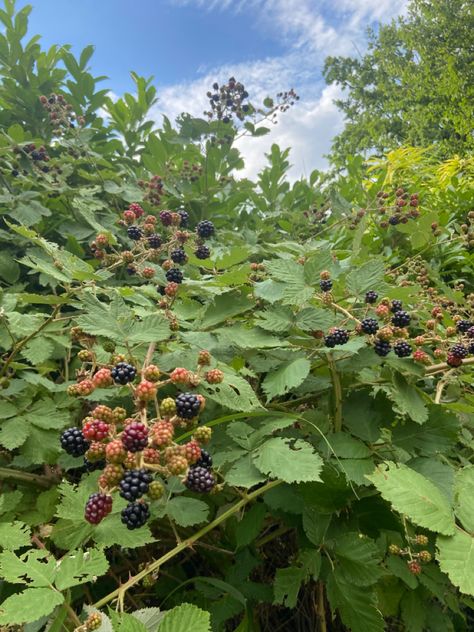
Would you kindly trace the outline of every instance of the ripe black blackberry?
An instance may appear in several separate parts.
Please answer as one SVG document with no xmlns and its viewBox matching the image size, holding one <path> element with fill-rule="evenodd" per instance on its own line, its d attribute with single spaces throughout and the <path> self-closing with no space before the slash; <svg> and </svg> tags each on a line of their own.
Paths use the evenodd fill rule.
<svg viewBox="0 0 474 632">
<path fill-rule="evenodd" d="M 206 259 L 210 257 L 210 249 L 205 245 L 199 245 L 196 249 L 194 253 L 197 258 L 201 260 L 202 260 Z"/>
<path fill-rule="evenodd" d="M 378 293 L 374 291 L 367 291 L 365 297 L 365 302 L 369 304 L 372 304 L 376 302 L 378 298 Z"/>
<path fill-rule="evenodd" d="M 458 332 L 465 333 L 474 325 L 474 323 L 468 320 L 461 320 L 457 322 L 456 327 Z"/>
<path fill-rule="evenodd" d="M 85 457 L 83 467 L 85 472 L 92 472 L 101 469 L 105 468 L 106 464 L 106 463 L 105 459 L 100 459 L 96 461 L 91 461 Z"/>
<path fill-rule="evenodd" d="M 330 334 L 326 336 L 325 335 L 324 340 L 325 346 L 331 348 L 335 347 L 337 343 L 333 335 L 331 334 Z"/>
<path fill-rule="evenodd" d="M 210 470 L 205 467 L 195 465 L 189 469 L 185 484 L 188 489 L 200 493 L 209 493 L 214 488 L 216 480 Z"/>
<path fill-rule="evenodd" d="M 387 341 L 378 339 L 375 342 L 374 346 L 374 350 L 376 354 L 382 357 L 384 357 L 388 355 L 388 354 L 391 350 L 391 346 Z"/>
<path fill-rule="evenodd" d="M 176 397 L 175 401 L 176 407 L 176 411 L 179 417 L 186 419 L 191 419 L 197 416 L 199 412 L 200 408 L 200 402 L 199 398 L 195 395 L 191 393 L 187 392 L 188 393 L 181 393 Z"/>
<path fill-rule="evenodd" d="M 470 338 L 474 338 L 474 326 L 471 326 L 466 332 L 467 336 Z"/>
<path fill-rule="evenodd" d="M 412 348 L 410 344 L 403 340 L 397 341 L 394 345 L 393 349 L 395 354 L 399 357 L 406 357 L 410 356 L 412 352 Z"/>
<path fill-rule="evenodd" d="M 400 217 L 397 215 L 391 215 L 388 221 L 390 225 L 396 225 L 400 223 Z"/>
<path fill-rule="evenodd" d="M 165 286 L 159 285 L 157 285 L 156 288 L 157 292 L 162 296 L 165 296 L 166 292 L 165 291 Z"/>
<path fill-rule="evenodd" d="M 166 273 L 165 275 L 168 282 L 173 282 L 179 284 L 181 284 L 183 280 L 184 276 L 182 272 L 179 268 L 170 268 Z"/>
<path fill-rule="evenodd" d="M 463 359 L 467 357 L 469 353 L 468 349 L 462 344 L 455 344 L 449 349 L 449 353 L 454 356 Z"/>
<path fill-rule="evenodd" d="M 146 523 L 150 516 L 149 505 L 141 500 L 140 502 L 130 502 L 121 512 L 121 521 L 130 531 L 141 527 Z"/>
<path fill-rule="evenodd" d="M 84 455 L 89 448 L 90 444 L 85 438 L 81 429 L 74 427 L 65 430 L 61 435 L 60 439 L 61 447 L 69 454 L 76 457 Z"/>
<path fill-rule="evenodd" d="M 402 310 L 402 308 L 403 304 L 401 300 L 394 299 L 391 303 L 390 311 L 394 313 L 398 311 Z"/>
<path fill-rule="evenodd" d="M 329 292 L 332 288 L 333 287 L 333 283 L 331 279 L 321 279 L 319 283 L 321 291 L 325 292 Z"/>
<path fill-rule="evenodd" d="M 335 328 L 332 330 L 330 335 L 332 335 L 337 345 L 341 345 L 346 344 L 349 340 L 349 333 L 347 330 L 340 328 Z"/>
<path fill-rule="evenodd" d="M 205 450 L 201 449 L 201 455 L 199 459 L 192 467 L 200 467 L 204 468 L 209 469 L 212 467 L 213 459 L 212 461 L 212 456 Z"/>
<path fill-rule="evenodd" d="M 474 343 L 471 343 L 468 348 L 468 350 L 470 354 L 474 354 Z"/>
<path fill-rule="evenodd" d="M 409 325 L 411 320 L 411 319 L 410 315 L 406 312 L 402 310 L 397 310 L 394 314 L 391 320 L 392 324 L 397 327 L 404 327 Z"/>
<path fill-rule="evenodd" d="M 111 371 L 111 376 L 115 383 L 119 384 L 124 385 L 128 383 L 133 382 L 136 376 L 136 368 L 132 365 L 125 362 L 119 362 Z"/>
<path fill-rule="evenodd" d="M 196 227 L 196 231 L 199 237 L 203 238 L 207 238 L 212 236 L 215 232 L 215 228 L 212 222 L 208 220 L 203 220 L 198 223 Z"/>
<path fill-rule="evenodd" d="M 189 218 L 189 214 L 185 211 L 182 210 L 178 211 L 178 215 L 179 215 L 181 219 L 180 222 L 180 227 L 184 228 L 188 226 Z"/>
<path fill-rule="evenodd" d="M 127 233 L 129 238 L 135 241 L 137 241 L 141 239 L 143 235 L 143 233 L 141 229 L 137 226 L 132 225 L 127 228 Z"/>
<path fill-rule="evenodd" d="M 97 492 L 90 495 L 85 507 L 85 520 L 92 524 L 98 524 L 109 514 L 112 508 L 112 496 Z"/>
<path fill-rule="evenodd" d="M 154 234 L 149 235 L 147 241 L 148 239 L 148 244 L 150 248 L 155 249 L 159 248 L 162 244 L 162 237 L 157 233 L 152 233 Z"/>
<path fill-rule="evenodd" d="M 374 334 L 378 331 L 379 327 L 377 320 L 373 318 L 366 318 L 361 321 L 361 328 L 364 333 L 369 334 Z"/>
<path fill-rule="evenodd" d="M 173 250 L 172 250 L 170 254 L 170 257 L 173 262 L 177 264 L 182 264 L 186 263 L 187 259 L 187 255 L 185 251 L 181 248 L 177 248 Z"/>
<path fill-rule="evenodd" d="M 149 486 L 153 479 L 151 473 L 144 468 L 127 471 L 120 483 L 120 496 L 129 501 L 133 501 L 138 499 L 146 493 L 148 492 Z"/>
</svg>

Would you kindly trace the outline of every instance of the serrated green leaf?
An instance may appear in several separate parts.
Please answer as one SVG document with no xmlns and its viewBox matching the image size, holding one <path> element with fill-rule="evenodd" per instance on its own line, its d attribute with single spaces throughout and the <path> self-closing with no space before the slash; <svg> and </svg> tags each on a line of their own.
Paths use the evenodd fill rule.
<svg viewBox="0 0 474 632">
<path fill-rule="evenodd" d="M 293 313 L 291 309 L 280 306 L 271 310 L 267 310 L 262 313 L 260 317 L 256 320 L 256 324 L 263 329 L 274 332 L 287 332 L 293 326 Z"/>
<path fill-rule="evenodd" d="M 0 606 L 0 624 L 9 624 L 9 625 L 26 623 L 35 621 L 44 616 L 48 615 L 59 605 L 63 603 L 64 597 L 61 593 L 49 588 L 43 588 L 29 588 L 20 593 L 12 595 L 5 600 Z"/>
<path fill-rule="evenodd" d="M 408 383 L 402 375 L 395 373 L 393 380 L 393 388 L 388 388 L 387 393 L 389 397 L 395 404 L 395 410 L 403 416 L 407 416 L 417 423 L 422 424 L 426 422 L 428 418 L 428 408 L 419 390 L 414 386 Z"/>
<path fill-rule="evenodd" d="M 286 439 L 279 437 L 275 437 L 267 441 L 255 451 L 253 458 L 253 462 L 262 473 L 275 478 L 279 478 L 288 483 L 302 482 L 306 481 L 320 481 L 320 473 L 322 469 L 323 462 L 319 454 L 315 453 L 311 445 L 302 440 L 298 440 L 291 446 Z"/>
<path fill-rule="evenodd" d="M 252 543 L 257 537 L 263 525 L 267 510 L 263 503 L 256 503 L 245 513 L 243 517 L 236 525 L 235 532 L 237 548 L 242 548 Z"/>
<path fill-rule="evenodd" d="M 332 315 L 329 310 L 317 308 L 309 307 L 298 312 L 296 319 L 296 326 L 305 331 L 321 330 L 325 331 L 333 324 L 334 320 Z"/>
<path fill-rule="evenodd" d="M 210 614 L 194 605 L 185 603 L 174 608 L 166 613 L 158 628 L 159 632 L 191 632 L 210 632 Z"/>
<path fill-rule="evenodd" d="M 86 551 L 79 550 L 70 552 L 57 563 L 57 572 L 55 580 L 55 584 L 58 589 L 62 591 L 73 586 L 95 581 L 96 578 L 106 573 L 109 566 L 108 562 L 103 551 L 96 549 L 90 549 Z"/>
<path fill-rule="evenodd" d="M 391 503 L 395 510 L 408 516 L 411 521 L 420 526 L 445 535 L 451 535 L 455 532 L 454 515 L 445 497 L 435 485 L 419 473 L 402 464 L 388 463 L 386 467 L 380 467 L 371 475 L 367 477 L 381 493 L 383 498 Z"/>
<path fill-rule="evenodd" d="M 455 484 L 455 497 L 456 501 L 455 510 L 456 515 L 459 519 L 466 530 L 474 534 L 474 464 L 463 468 L 456 473 Z"/>
<path fill-rule="evenodd" d="M 235 461 L 230 469 L 225 473 L 225 479 L 228 484 L 239 487 L 249 488 L 259 483 L 264 482 L 266 478 L 253 463 L 252 459 L 252 455 L 248 454 Z"/>
<path fill-rule="evenodd" d="M 30 433 L 30 425 L 25 417 L 21 416 L 12 418 L 1 421 L 0 428 L 0 444 L 9 450 L 12 450 L 22 445 L 26 440 Z"/>
<path fill-rule="evenodd" d="M 275 576 L 274 587 L 274 603 L 283 605 L 289 608 L 294 608 L 296 605 L 299 592 L 302 584 L 305 580 L 307 574 L 304 568 L 292 567 L 277 569 Z"/>
<path fill-rule="evenodd" d="M 460 425 L 459 419 L 452 413 L 448 412 L 440 406 L 430 407 L 428 420 L 421 426 L 417 423 L 408 421 L 406 423 L 397 425 L 393 430 L 393 440 L 396 445 L 401 447 L 409 452 L 418 451 L 420 454 L 429 456 L 434 454 L 447 452 L 457 441 Z"/>
<path fill-rule="evenodd" d="M 44 337 L 38 337 L 31 340 L 22 350 L 22 354 L 28 361 L 34 365 L 38 365 L 44 362 L 51 357 L 54 349 L 54 345 L 51 341 Z"/>
<path fill-rule="evenodd" d="M 282 395 L 299 386 L 308 375 L 312 364 L 305 358 L 298 358 L 281 365 L 275 370 L 267 374 L 262 384 L 262 389 L 265 393 L 268 401 L 279 395 Z"/>
<path fill-rule="evenodd" d="M 459 529 L 457 529 L 452 537 L 448 537 L 441 535 L 437 537 L 437 553 L 436 557 L 443 572 L 447 574 L 452 583 L 462 592 L 469 595 L 474 596 L 474 536 Z"/>
<path fill-rule="evenodd" d="M 0 523 L 0 547 L 13 551 L 20 548 L 31 544 L 30 535 L 30 528 L 24 522 L 16 521 L 11 523 Z"/>
<path fill-rule="evenodd" d="M 378 608 L 374 592 L 366 587 L 355 586 L 342 579 L 337 573 L 333 573 L 329 577 L 327 584 L 327 595 L 331 606 L 333 610 L 338 609 L 343 623 L 353 632 L 383 632 L 385 627 L 382 615 Z"/>
<path fill-rule="evenodd" d="M 353 295 L 358 297 L 369 290 L 378 290 L 383 280 L 385 269 L 385 264 L 383 259 L 373 257 L 368 261 L 354 268 L 346 277 L 346 284 L 347 290 Z"/>
<path fill-rule="evenodd" d="M 43 550 L 39 551 L 35 550 L 30 550 L 20 557 L 11 551 L 4 550 L 0 555 L 0 560 L 1 574 L 9 583 L 20 583 L 29 584 L 35 587 L 43 587 L 52 585 L 55 574 L 55 561 L 49 555 L 49 551 Z"/>
<path fill-rule="evenodd" d="M 150 607 L 134 611 L 130 615 L 134 617 L 144 625 L 148 632 L 155 632 L 159 624 L 165 616 L 165 612 L 162 612 L 159 608 L 155 607 Z"/>
<path fill-rule="evenodd" d="M 381 561 L 379 555 L 377 546 L 370 540 L 356 533 L 347 533 L 337 538 L 337 539 L 333 550 L 338 564 L 338 571 L 341 578 L 348 583 L 358 586 L 367 586 L 376 583 L 383 573 L 379 565 Z"/>
<path fill-rule="evenodd" d="M 155 538 L 152 535 L 148 526 L 146 525 L 138 530 L 134 531 L 129 530 L 121 521 L 120 514 L 112 514 L 93 529 L 92 536 L 97 545 L 107 547 L 115 545 L 125 548 L 137 548 L 155 542 Z"/>
<path fill-rule="evenodd" d="M 173 498 L 167 503 L 166 508 L 167 515 L 179 525 L 185 527 L 205 522 L 209 513 L 209 508 L 206 503 L 198 499 L 181 496 L 178 496 Z"/>
<path fill-rule="evenodd" d="M 242 377 L 231 372 L 223 366 L 224 380 L 221 384 L 212 384 L 202 383 L 200 389 L 205 396 L 219 404 L 234 411 L 241 411 L 248 412 L 262 408 L 253 390 L 247 381 Z"/>
</svg>

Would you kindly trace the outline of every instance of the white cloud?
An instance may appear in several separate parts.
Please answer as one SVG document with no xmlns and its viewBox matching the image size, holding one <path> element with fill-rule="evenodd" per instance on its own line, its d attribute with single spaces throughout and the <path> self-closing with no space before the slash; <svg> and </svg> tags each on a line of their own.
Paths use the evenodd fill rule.
<svg viewBox="0 0 474 632">
<path fill-rule="evenodd" d="M 280 121 L 267 136 L 259 138 L 243 138 L 237 143 L 246 161 L 246 168 L 241 175 L 252 176 L 265 164 L 265 153 L 274 142 L 283 148 L 291 147 L 292 178 L 308 175 L 313 169 L 327 166 L 324 156 L 329 151 L 332 137 L 342 128 L 343 120 L 333 101 L 341 94 L 336 86 L 326 86 L 321 73 L 326 55 L 355 55 L 366 46 L 366 27 L 378 21 L 387 21 L 405 11 L 408 0 L 169 0 L 179 6 L 193 5 L 207 11 L 235 12 L 246 11 L 251 13 L 257 31 L 273 34 L 285 45 L 287 50 L 284 55 L 209 69 L 194 81 L 168 86 L 159 90 L 160 101 L 154 110 L 157 120 L 162 112 L 172 119 L 184 111 L 200 117 L 208 105 L 206 93 L 214 81 L 223 82 L 233 75 L 244 83 L 252 101 L 258 105 L 266 95 L 273 96 L 278 92 L 293 87 L 302 99 L 291 109 L 280 116 Z"/>
</svg>

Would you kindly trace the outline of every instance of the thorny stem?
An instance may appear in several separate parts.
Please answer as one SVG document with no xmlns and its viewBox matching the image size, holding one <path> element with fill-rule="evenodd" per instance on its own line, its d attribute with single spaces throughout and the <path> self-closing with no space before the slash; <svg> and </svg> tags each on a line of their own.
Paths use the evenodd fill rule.
<svg viewBox="0 0 474 632">
<path fill-rule="evenodd" d="M 41 487 L 50 488 L 55 481 L 54 479 L 46 476 L 40 475 L 13 469 L 5 468 L 1 467 L 0 470 L 0 479 L 15 479 L 15 480 L 27 483 L 33 483 Z"/>
<path fill-rule="evenodd" d="M 452 368 L 446 363 L 439 363 L 441 364 L 432 365 L 426 369 L 426 375 L 432 375 L 444 371 L 445 369 Z M 463 360 L 462 359 L 462 363 L 459 368 L 466 365 L 474 364 L 474 358 L 468 358 Z"/>
<path fill-rule="evenodd" d="M 342 428 L 342 388 L 340 378 L 336 368 L 332 354 L 327 354 L 328 361 L 328 365 L 331 375 L 334 393 L 334 432 L 340 432 Z"/>
<path fill-rule="evenodd" d="M 279 479 L 268 483 L 251 493 L 235 504 L 193 535 L 184 540 L 146 568 L 131 578 L 121 586 L 104 597 L 95 603 L 92 607 L 100 608 L 114 599 L 118 599 L 119 603 L 123 603 L 123 598 L 127 590 L 128 590 L 149 574 L 156 571 L 165 563 L 186 549 L 192 546 L 195 542 L 236 513 L 256 498 L 282 482 Z"/>
</svg>

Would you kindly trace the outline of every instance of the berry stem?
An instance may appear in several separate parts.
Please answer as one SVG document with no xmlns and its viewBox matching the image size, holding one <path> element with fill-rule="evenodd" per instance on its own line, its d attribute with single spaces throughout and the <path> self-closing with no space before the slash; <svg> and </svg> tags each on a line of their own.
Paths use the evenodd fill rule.
<svg viewBox="0 0 474 632">
<path fill-rule="evenodd" d="M 344 308 L 337 304 L 338 303 L 331 302 L 330 305 L 337 311 L 345 315 L 348 319 L 352 320 L 357 323 L 360 324 L 361 321 Z"/>
<path fill-rule="evenodd" d="M 426 369 L 426 375 L 432 375 L 443 371 L 451 367 L 446 363 L 441 363 L 439 364 L 432 365 Z M 462 364 L 459 366 L 474 364 L 474 357 L 470 357 L 472 358 L 467 358 L 462 360 Z"/>
<path fill-rule="evenodd" d="M 184 540 L 157 560 L 152 563 L 145 569 L 130 578 L 124 584 L 95 603 L 93 607 L 98 609 L 113 600 L 118 599 L 121 603 L 125 594 L 129 589 L 142 580 L 149 574 L 155 572 L 165 563 L 186 549 L 192 546 L 199 539 L 242 509 L 249 503 L 259 496 L 282 483 L 282 480 L 275 480 L 267 483 L 249 494 L 244 498 L 236 503 L 204 527 L 188 538 Z"/>
<path fill-rule="evenodd" d="M 335 362 L 332 354 L 327 354 L 328 365 L 331 375 L 333 385 L 334 397 L 334 431 L 339 433 L 342 429 L 342 388 L 340 378 L 336 368 Z"/>
<path fill-rule="evenodd" d="M 436 404 L 440 404 L 444 388 L 448 383 L 449 379 L 452 374 L 454 370 L 453 368 L 452 370 L 448 371 L 445 375 L 438 383 L 436 387 L 436 390 L 434 402 Z"/>
<path fill-rule="evenodd" d="M 27 483 L 33 483 L 42 487 L 49 488 L 56 482 L 54 478 L 51 478 L 47 476 L 39 475 L 12 469 L 4 468 L 0 468 L 0 479 L 13 479 Z"/>
</svg>

